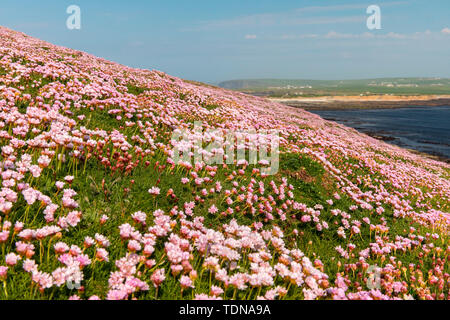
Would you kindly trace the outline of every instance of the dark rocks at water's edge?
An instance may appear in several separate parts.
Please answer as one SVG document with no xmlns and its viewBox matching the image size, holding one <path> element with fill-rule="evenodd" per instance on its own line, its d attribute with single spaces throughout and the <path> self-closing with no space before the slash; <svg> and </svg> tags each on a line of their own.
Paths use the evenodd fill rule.
<svg viewBox="0 0 450 320">
<path fill-rule="evenodd" d="M 438 161 L 450 164 L 450 158 L 446 157 L 439 153 L 431 151 L 427 152 L 423 152 L 416 150 L 407 148 L 410 152 Z"/>
<path fill-rule="evenodd" d="M 450 158 L 447 157 L 438 152 L 432 151 L 420 151 L 415 149 L 411 149 L 408 145 L 404 144 L 396 143 L 391 143 L 407 149 L 411 152 L 417 154 L 430 158 L 434 160 L 443 162 L 450 163 Z M 362 132 L 375 139 L 383 141 L 389 143 L 397 140 L 397 138 L 389 135 L 385 135 L 384 131 L 375 132 L 373 131 L 369 131 L 358 129 L 357 130 Z M 433 142 L 429 144 L 440 145 L 447 145 Z"/>
<path fill-rule="evenodd" d="M 381 135 L 383 134 L 380 133 L 374 132 L 363 132 L 366 134 L 378 140 L 381 140 L 386 142 L 391 141 L 397 140 L 396 139 L 396 138 L 392 136 Z"/>
</svg>

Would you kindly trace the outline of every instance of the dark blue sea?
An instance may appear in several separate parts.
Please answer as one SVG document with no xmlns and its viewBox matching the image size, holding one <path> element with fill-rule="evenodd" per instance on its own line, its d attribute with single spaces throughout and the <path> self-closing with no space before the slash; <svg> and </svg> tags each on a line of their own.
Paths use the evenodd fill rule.
<svg viewBox="0 0 450 320">
<path fill-rule="evenodd" d="M 448 160 L 450 159 L 450 106 L 428 107 L 414 107 L 392 109 L 360 109 L 338 110 L 309 110 L 325 119 L 335 121 L 386 141 L 399 146 L 417 150 L 429 154 L 439 156 Z"/>
</svg>

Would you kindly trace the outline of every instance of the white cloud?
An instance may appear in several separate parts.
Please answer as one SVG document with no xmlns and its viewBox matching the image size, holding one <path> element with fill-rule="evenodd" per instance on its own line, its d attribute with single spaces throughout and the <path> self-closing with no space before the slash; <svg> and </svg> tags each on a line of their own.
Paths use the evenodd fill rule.
<svg viewBox="0 0 450 320">
<path fill-rule="evenodd" d="M 441 33 L 446 35 L 450 35 L 450 28 L 447 27 L 443 29 L 442 28 Z"/>
<path fill-rule="evenodd" d="M 323 6 L 312 6 L 300 8 L 288 11 L 251 14 L 242 16 L 219 20 L 203 21 L 199 21 L 196 26 L 183 28 L 182 31 L 193 31 L 228 28 L 264 26 L 285 26 L 308 25 L 319 25 L 345 23 L 357 23 L 364 22 L 366 18 L 364 14 L 360 14 L 356 15 L 356 12 L 352 12 L 351 14 L 337 17 L 328 15 L 332 12 L 364 8 L 368 6 L 359 4 L 357 5 L 345 5 Z M 395 2 L 386 2 L 385 5 L 397 5 L 404 4 L 407 2 L 401 1 Z M 323 16 L 309 17 L 310 13 L 321 13 L 326 14 Z"/>
<path fill-rule="evenodd" d="M 245 39 L 255 39 L 258 37 L 256 35 L 252 34 L 247 34 L 246 36 L 245 34 Z"/>
<path fill-rule="evenodd" d="M 283 40 L 311 39 L 313 38 L 316 39 L 389 39 L 400 40 L 411 39 L 409 40 L 419 39 L 438 38 L 440 34 L 428 30 L 423 32 L 418 32 L 407 34 L 391 32 L 383 34 L 379 34 L 375 33 L 367 32 L 359 34 L 346 33 L 342 33 L 334 31 L 331 31 L 325 34 L 315 34 L 283 35 L 280 38 Z M 450 29 L 446 28 L 447 31 L 442 30 L 442 33 L 446 34 L 450 34 Z"/>
<path fill-rule="evenodd" d="M 287 35 L 282 35 L 281 38 L 283 40 L 287 40 L 304 39 L 308 39 L 317 38 L 320 36 L 316 34 L 303 34 L 299 35 L 285 34 Z"/>
<path fill-rule="evenodd" d="M 285 26 L 314 25 L 336 24 L 341 23 L 360 23 L 364 22 L 366 18 L 362 15 L 335 17 L 303 17 L 297 13 L 288 12 L 290 13 L 266 14 L 257 14 L 222 20 L 208 21 L 203 21 L 198 23 L 197 26 L 183 28 L 182 31 L 199 31 L 203 30 L 236 28 L 249 27 L 262 27 Z"/>
<path fill-rule="evenodd" d="M 199 21 L 195 26 L 183 28 L 182 31 L 198 31 L 202 30 L 234 28 L 262 26 L 287 26 L 310 25 L 343 24 L 360 23 L 366 21 L 365 10 L 358 14 L 357 10 L 366 8 L 368 4 L 343 4 L 341 5 L 319 6 L 309 6 L 286 11 L 276 12 L 258 13 L 234 17 L 226 19 L 206 21 Z M 407 4 L 407 1 L 392 1 L 390 2 L 382 2 L 378 4 L 384 6 L 394 6 Z M 351 13 L 340 16 L 331 15 L 335 11 L 351 11 Z M 324 15 L 311 17 L 311 13 Z"/>
<path fill-rule="evenodd" d="M 359 37 L 359 35 L 351 34 L 339 33 L 334 31 L 330 31 L 329 33 L 324 36 L 323 37 L 327 39 L 348 39 L 352 38 Z"/>
<path fill-rule="evenodd" d="M 368 4 L 341 4 L 343 5 L 339 5 L 317 6 L 312 6 L 300 8 L 296 9 L 297 12 L 319 12 L 340 11 L 347 10 L 360 9 L 364 9 L 368 7 Z M 380 5 L 384 7 L 402 5 L 408 4 L 408 1 L 394 1 L 390 2 L 383 2 L 378 5 Z"/>
<path fill-rule="evenodd" d="M 385 37 L 387 38 L 396 39 L 404 39 L 408 37 L 407 35 L 403 34 L 401 34 L 393 32 L 389 32 Z"/>
</svg>

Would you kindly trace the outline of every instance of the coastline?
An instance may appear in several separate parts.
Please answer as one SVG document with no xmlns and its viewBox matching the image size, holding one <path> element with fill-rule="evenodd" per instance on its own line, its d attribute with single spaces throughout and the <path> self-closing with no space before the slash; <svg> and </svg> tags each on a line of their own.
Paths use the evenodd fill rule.
<svg viewBox="0 0 450 320">
<path fill-rule="evenodd" d="M 450 110 L 450 104 L 441 107 L 413 106 L 407 105 L 388 108 L 355 108 L 337 109 L 331 108 L 310 110 L 310 112 L 317 114 L 326 120 L 340 123 L 346 126 L 351 127 L 362 133 L 389 144 L 396 145 L 408 150 L 416 154 L 438 161 L 450 164 L 450 155 L 448 152 L 450 144 L 440 140 L 436 140 L 431 136 L 425 136 L 418 140 L 413 138 L 412 140 L 423 147 L 414 148 L 410 143 L 401 142 L 402 138 L 408 139 L 409 131 L 405 130 L 405 126 L 399 131 L 395 132 L 395 126 L 386 118 L 387 122 L 381 122 L 377 123 L 377 116 L 370 111 L 380 110 L 384 115 L 389 114 L 393 117 L 397 114 L 396 109 L 403 114 L 401 118 L 405 118 L 405 112 L 409 114 L 417 112 L 415 109 L 422 110 L 420 112 L 426 112 L 427 110 L 433 114 L 437 110 Z M 410 120 L 414 122 L 417 118 L 412 117 Z M 387 127 L 381 123 L 390 123 Z M 366 119 L 366 114 L 370 114 L 369 119 Z M 426 127 L 419 127 L 419 129 L 426 130 Z M 448 119 L 446 115 L 441 119 Z M 401 122 L 399 127 L 402 128 Z M 447 151 L 443 150 L 444 147 Z"/>
<path fill-rule="evenodd" d="M 410 148 L 411 147 L 401 146 L 402 148 L 407 150 L 411 152 L 412 153 L 426 157 L 433 160 L 442 162 L 450 164 L 450 158 L 447 157 L 441 154 L 433 153 L 429 153 Z M 382 131 L 369 132 L 365 132 L 360 130 L 354 129 L 365 134 L 373 138 L 384 142 L 387 143 L 398 146 L 398 145 L 392 143 L 396 138 L 392 136 L 388 135 L 379 135 L 383 133 Z"/>
<path fill-rule="evenodd" d="M 272 101 L 284 104 L 292 107 L 296 107 L 308 110 L 337 110 L 360 109 L 390 109 L 399 108 L 420 106 L 422 107 L 427 106 L 431 107 L 436 106 L 445 106 L 450 105 L 450 95 L 431 95 L 409 96 L 377 95 L 371 96 L 335 96 L 313 97 L 303 98 L 299 97 L 295 98 L 266 98 Z"/>
</svg>

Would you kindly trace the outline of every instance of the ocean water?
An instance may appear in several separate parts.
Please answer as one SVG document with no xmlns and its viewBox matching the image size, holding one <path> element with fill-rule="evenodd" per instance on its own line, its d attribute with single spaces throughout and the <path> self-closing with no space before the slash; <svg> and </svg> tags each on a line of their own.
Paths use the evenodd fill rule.
<svg viewBox="0 0 450 320">
<path fill-rule="evenodd" d="M 320 115 L 324 119 L 335 121 L 373 136 L 382 137 L 386 142 L 445 158 L 450 160 L 450 106 L 428 107 L 415 106 L 395 109 L 361 109 L 339 110 L 310 110 L 310 112 Z"/>
</svg>

